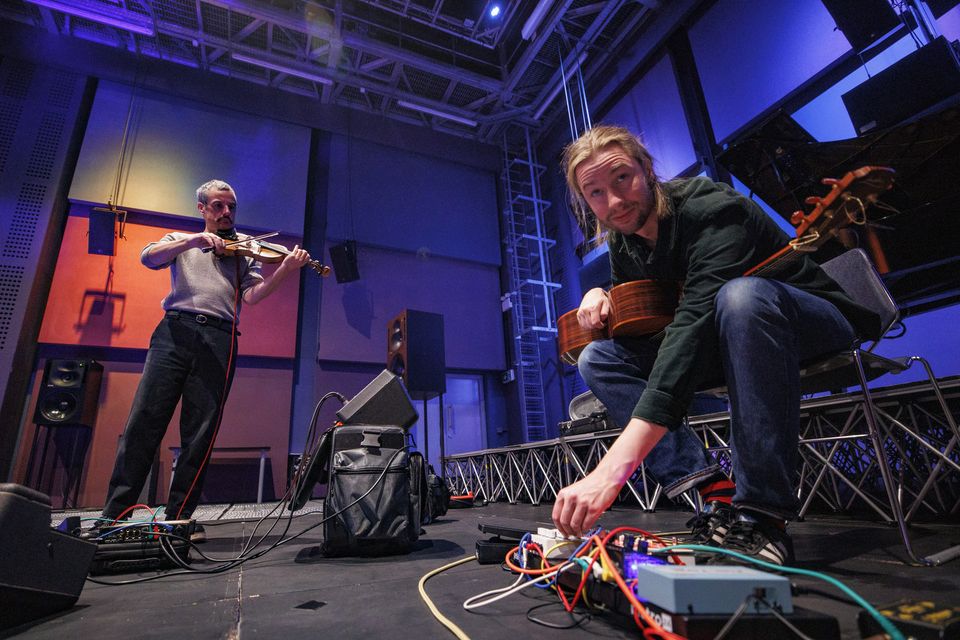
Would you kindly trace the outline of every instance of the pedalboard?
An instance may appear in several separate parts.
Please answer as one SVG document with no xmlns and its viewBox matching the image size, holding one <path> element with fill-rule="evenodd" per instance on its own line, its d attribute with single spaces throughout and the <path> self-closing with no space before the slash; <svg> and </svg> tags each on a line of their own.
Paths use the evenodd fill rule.
<svg viewBox="0 0 960 640">
<path fill-rule="evenodd" d="M 195 526 L 195 520 L 179 520 L 131 525 L 119 525 L 114 529 L 107 527 L 96 541 L 97 547 L 90 568 L 90 575 L 97 575 L 151 571 L 175 568 L 181 565 L 173 559 L 174 555 L 185 563 L 189 563 L 189 537 Z M 174 537 L 163 535 L 168 530 Z"/>
<path fill-rule="evenodd" d="M 730 620 L 732 614 L 696 614 L 671 612 L 650 602 L 644 602 L 645 610 L 662 628 L 692 640 L 712 640 Z M 604 609 L 604 618 L 613 623 L 628 629 L 636 629 L 632 605 L 616 583 L 589 577 L 584 586 L 587 601 Z M 724 637 L 728 640 L 795 640 L 797 636 L 792 630 L 768 612 L 759 614 L 750 607 L 736 622 Z M 791 624 L 809 637 L 821 640 L 841 640 L 840 629 L 837 619 L 832 616 L 794 606 L 791 613 L 780 614 Z M 567 571 L 558 575 L 558 582 L 569 593 L 573 593 L 579 585 L 581 577 L 576 571 Z M 645 598 L 638 596 L 642 603 Z"/>
</svg>

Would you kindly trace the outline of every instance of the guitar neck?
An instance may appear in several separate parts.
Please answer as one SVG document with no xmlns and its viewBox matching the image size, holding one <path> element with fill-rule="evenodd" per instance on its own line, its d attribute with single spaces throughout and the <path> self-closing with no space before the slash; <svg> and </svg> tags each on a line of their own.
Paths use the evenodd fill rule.
<svg viewBox="0 0 960 640">
<path fill-rule="evenodd" d="M 780 274 L 784 269 L 792 264 L 806 252 L 798 250 L 789 244 L 759 264 L 746 271 L 744 276 L 755 276 L 773 278 Z"/>
</svg>

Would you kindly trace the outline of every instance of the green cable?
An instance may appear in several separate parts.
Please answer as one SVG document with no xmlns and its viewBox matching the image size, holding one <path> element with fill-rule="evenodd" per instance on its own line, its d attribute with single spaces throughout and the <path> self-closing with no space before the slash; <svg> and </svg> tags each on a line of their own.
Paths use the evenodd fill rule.
<svg viewBox="0 0 960 640">
<path fill-rule="evenodd" d="M 853 590 L 831 576 L 815 571 L 773 564 L 745 555 L 725 549 L 703 545 L 687 544 L 680 544 L 652 550 L 652 553 L 659 554 L 666 553 L 674 549 L 686 549 L 703 552 L 720 553 L 738 558 L 774 571 L 809 576 L 830 583 L 845 593 L 858 603 L 873 617 L 889 636 L 893 640 L 905 640 L 904 634 L 892 624 L 889 619 L 880 614 L 874 607 Z"/>
</svg>

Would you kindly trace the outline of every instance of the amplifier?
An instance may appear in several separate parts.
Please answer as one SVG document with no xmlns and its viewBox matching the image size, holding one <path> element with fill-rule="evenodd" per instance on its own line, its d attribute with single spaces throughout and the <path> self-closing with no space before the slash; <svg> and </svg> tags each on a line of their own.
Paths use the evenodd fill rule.
<svg viewBox="0 0 960 640">
<path fill-rule="evenodd" d="M 97 539 L 97 548 L 90 567 L 90 575 L 96 575 L 150 571 L 180 567 L 173 557 L 175 556 L 185 563 L 190 563 L 188 539 L 195 525 L 195 520 L 178 520 L 143 524 L 114 529 L 104 529 L 103 537 Z M 157 535 L 156 531 L 168 531 L 182 539 Z"/>
<path fill-rule="evenodd" d="M 561 436 L 569 436 L 594 432 L 619 429 L 619 427 L 610 419 L 605 411 L 593 413 L 587 417 L 568 421 L 563 421 L 558 424 L 559 432 Z"/>
</svg>

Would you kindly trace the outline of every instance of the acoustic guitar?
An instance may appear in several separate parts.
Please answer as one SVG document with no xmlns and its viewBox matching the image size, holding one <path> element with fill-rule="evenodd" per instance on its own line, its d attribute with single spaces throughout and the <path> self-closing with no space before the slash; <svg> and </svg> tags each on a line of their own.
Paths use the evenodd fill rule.
<svg viewBox="0 0 960 640">
<path fill-rule="evenodd" d="M 799 210 L 793 214 L 790 221 L 796 228 L 796 237 L 780 250 L 748 271 L 743 275 L 775 278 L 784 268 L 804 254 L 813 252 L 837 234 L 839 230 L 851 224 L 865 225 L 866 211 L 892 183 L 894 170 L 886 167 L 866 166 L 847 173 L 839 180 L 828 179 L 823 181 L 831 186 L 830 192 L 822 197 L 808 197 L 804 203 L 815 206 L 808 215 Z M 577 319 L 577 309 L 564 313 L 558 320 L 558 345 L 562 360 L 574 366 L 582 349 L 593 340 L 617 337 L 636 337 L 657 334 L 671 323 L 682 291 L 682 283 L 673 281 L 639 280 L 621 284 L 610 289 L 611 310 L 604 328 L 591 330 L 581 328 Z"/>
</svg>

